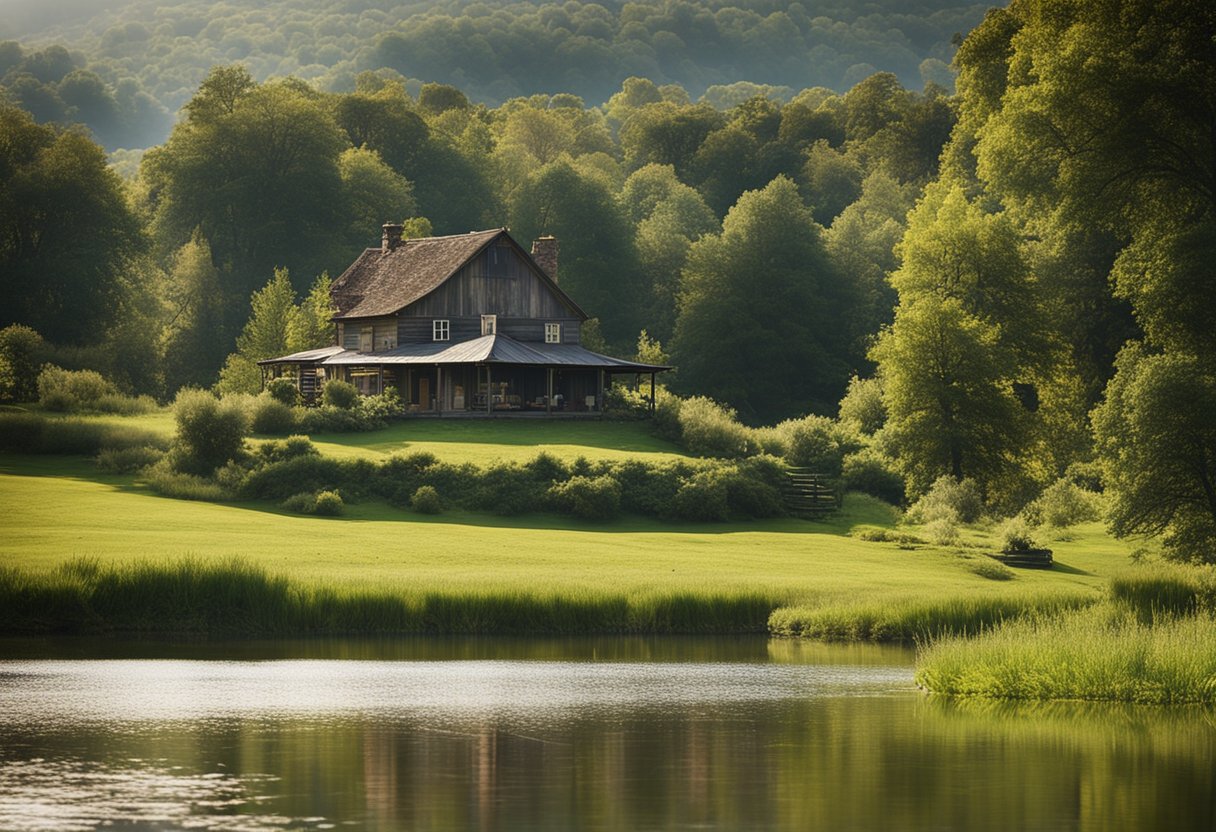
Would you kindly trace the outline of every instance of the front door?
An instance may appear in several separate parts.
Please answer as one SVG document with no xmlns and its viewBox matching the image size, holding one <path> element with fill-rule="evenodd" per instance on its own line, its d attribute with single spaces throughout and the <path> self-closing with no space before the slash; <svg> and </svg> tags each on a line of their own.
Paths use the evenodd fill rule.
<svg viewBox="0 0 1216 832">
<path fill-rule="evenodd" d="M 422 410 L 431 410 L 429 382 L 429 377 L 423 376 L 419 380 L 419 404 Z"/>
</svg>

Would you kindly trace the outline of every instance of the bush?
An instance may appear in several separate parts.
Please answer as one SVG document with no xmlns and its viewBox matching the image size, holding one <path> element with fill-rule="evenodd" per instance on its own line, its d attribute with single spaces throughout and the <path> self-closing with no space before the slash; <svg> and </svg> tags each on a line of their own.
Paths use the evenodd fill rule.
<svg viewBox="0 0 1216 832">
<path fill-rule="evenodd" d="M 257 455 L 258 461 L 271 462 L 278 462 L 300 456 L 320 454 L 318 450 L 307 436 L 293 435 L 281 440 L 272 440 L 261 443 L 257 448 Z"/>
<path fill-rule="evenodd" d="M 184 473 L 209 474 L 228 461 L 241 455 L 245 438 L 249 430 L 249 417 L 242 401 L 230 398 L 219 400 L 211 393 L 195 389 L 183 389 L 178 393 L 173 406 L 177 427 L 177 440 L 175 448 L 175 463 Z"/>
<path fill-rule="evenodd" d="M 679 408 L 680 442 L 687 451 L 698 456 L 733 458 L 745 456 L 749 450 L 750 430 L 736 420 L 736 412 L 705 397 L 693 397 L 683 401 Z"/>
<path fill-rule="evenodd" d="M 695 470 L 686 463 L 677 461 L 658 463 L 649 463 L 634 459 L 630 459 L 614 464 L 612 472 L 622 489 L 622 510 L 643 515 L 663 517 L 672 514 L 672 503 L 684 479 L 692 474 Z"/>
<path fill-rule="evenodd" d="M 304 409 L 299 416 L 298 429 L 309 434 L 356 432 L 374 430 L 383 428 L 385 423 L 381 419 L 367 416 L 358 409 L 344 409 L 330 405 Z"/>
<path fill-rule="evenodd" d="M 564 482 L 551 486 L 548 493 L 552 503 L 562 511 L 583 519 L 601 521 L 611 520 L 620 514 L 621 502 L 621 486 L 612 476 L 602 475 L 597 477 L 574 476 Z"/>
<path fill-rule="evenodd" d="M 241 496 L 262 499 L 282 499 L 305 490 L 312 492 L 342 488 L 356 489 L 360 484 L 360 475 L 366 480 L 371 479 L 371 472 L 363 473 L 364 467 L 370 468 L 372 464 L 364 462 L 361 467 L 358 461 L 346 462 L 312 453 L 306 453 L 257 466 L 247 474 L 240 486 Z"/>
<path fill-rule="evenodd" d="M 670 441 L 678 443 L 681 441 L 680 415 L 683 399 L 661 387 L 656 393 L 657 402 L 652 421 L 653 429 L 657 435 Z"/>
<path fill-rule="evenodd" d="M 133 473 L 157 463 L 164 457 L 164 451 L 147 445 L 127 448 L 105 448 L 98 454 L 96 462 L 99 468 L 105 471 L 116 473 Z"/>
<path fill-rule="evenodd" d="M 727 483 L 728 477 L 722 469 L 699 471 L 682 482 L 671 503 L 671 515 L 677 519 L 710 522 L 727 520 L 729 515 L 729 507 Z"/>
<path fill-rule="evenodd" d="M 344 502 L 339 492 L 332 490 L 322 490 L 315 495 L 312 513 L 321 516 L 337 516 L 342 514 L 344 510 Z"/>
<path fill-rule="evenodd" d="M 404 406 L 399 394 L 395 388 L 390 388 L 378 395 L 362 397 L 357 402 L 357 411 L 364 419 L 382 421 L 388 418 L 401 415 L 404 411 Z"/>
<path fill-rule="evenodd" d="M 284 435 L 292 433 L 296 429 L 297 419 L 295 409 L 269 393 L 264 393 L 256 398 L 251 409 L 252 413 L 251 426 L 254 433 L 266 435 Z"/>
<path fill-rule="evenodd" d="M 854 376 L 850 379 L 846 394 L 839 404 L 839 421 L 853 424 L 861 434 L 872 435 L 882 428 L 886 421 L 887 415 L 883 400 L 881 382 L 876 378 L 864 379 Z"/>
<path fill-rule="evenodd" d="M 775 430 L 783 440 L 786 460 L 791 466 L 808 469 L 813 473 L 833 478 L 840 478 L 843 458 L 846 453 L 860 447 L 860 441 L 846 429 L 827 417 L 810 415 L 801 419 L 785 421 L 776 426 Z"/>
<path fill-rule="evenodd" d="M 219 483 L 196 475 L 175 470 L 171 460 L 167 457 L 147 470 L 147 484 L 155 492 L 164 496 L 179 499 L 217 502 L 229 499 L 231 495 Z"/>
<path fill-rule="evenodd" d="M 953 546 L 959 544 L 960 534 L 957 521 L 953 516 L 938 516 L 937 518 L 927 523 L 924 530 L 930 541 L 939 546 Z"/>
<path fill-rule="evenodd" d="M 45 410 L 64 412 L 93 409 L 96 402 L 104 396 L 118 396 L 118 390 L 98 372 L 90 370 L 66 370 L 53 365 L 46 365 L 37 377 L 39 403 Z"/>
<path fill-rule="evenodd" d="M 905 491 L 905 483 L 903 477 L 895 468 L 893 461 L 874 448 L 870 447 L 845 456 L 842 463 L 842 482 L 846 490 L 869 494 L 897 506 L 903 502 Z"/>
<path fill-rule="evenodd" d="M 358 392 L 354 385 L 338 379 L 331 379 L 324 384 L 322 390 L 322 399 L 324 405 L 344 410 L 349 410 L 355 407 L 358 400 Z"/>
<path fill-rule="evenodd" d="M 537 482 L 525 467 L 513 463 L 497 463 L 476 472 L 473 487 L 467 491 L 466 503 L 469 507 L 506 516 L 518 515 L 536 510 L 543 502 L 545 489 L 543 484 Z"/>
<path fill-rule="evenodd" d="M 100 397 L 92 403 L 91 409 L 103 413 L 110 413 L 120 415 L 136 415 L 153 412 L 158 408 L 157 402 L 149 396 L 145 395 L 134 397 L 117 394 L 108 394 Z"/>
<path fill-rule="evenodd" d="M 287 406 L 292 407 L 300 403 L 300 398 L 296 383 L 294 379 L 279 376 L 268 381 L 265 388 L 265 393 L 275 400 Z"/>
<path fill-rule="evenodd" d="M 443 509 L 442 501 L 437 490 L 433 486 L 425 485 L 416 489 L 410 499 L 410 505 L 417 513 L 428 515 L 439 515 Z"/>
<path fill-rule="evenodd" d="M 1030 551 L 1037 549 L 1038 545 L 1033 536 L 1033 529 L 1021 515 L 1007 519 L 998 530 L 998 538 L 1000 542 L 1002 552 L 1011 554 Z"/>
<path fill-rule="evenodd" d="M 1071 479 L 1061 478 L 1044 490 L 1040 496 L 1026 507 L 1024 513 L 1028 520 L 1036 524 L 1062 529 L 1084 522 L 1098 520 L 1101 515 L 1098 495 L 1079 487 Z"/>
<path fill-rule="evenodd" d="M 971 479 L 957 480 L 948 475 L 943 475 L 934 482 L 927 493 L 922 496 L 909 508 L 905 518 L 911 522 L 928 523 L 938 519 L 948 519 L 955 518 L 956 522 L 971 523 L 975 522 L 982 516 L 983 504 L 978 485 Z"/>
<path fill-rule="evenodd" d="M 0 401 L 11 401 L 28 402 L 34 400 L 38 392 L 37 381 L 39 370 L 48 347 L 40 334 L 28 326 L 14 324 L 0 330 Z"/>
</svg>

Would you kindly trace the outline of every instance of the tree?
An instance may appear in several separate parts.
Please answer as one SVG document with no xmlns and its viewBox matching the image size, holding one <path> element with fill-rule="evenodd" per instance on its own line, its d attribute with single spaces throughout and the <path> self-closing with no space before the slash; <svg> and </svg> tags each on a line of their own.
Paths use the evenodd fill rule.
<svg viewBox="0 0 1216 832">
<path fill-rule="evenodd" d="M 923 493 L 941 475 L 948 474 L 959 480 L 969 476 L 991 489 L 1001 478 L 1016 475 L 1016 458 L 1026 442 L 1027 420 L 1010 384 L 1018 371 L 1008 352 L 998 348 L 999 329 L 968 313 L 959 299 L 927 293 L 899 306 L 892 326 L 883 333 L 870 355 L 878 363 L 888 420 L 884 429 L 884 443 L 892 450 L 913 494 Z"/>
<path fill-rule="evenodd" d="M 167 279 L 168 319 L 163 331 L 164 371 L 166 389 L 171 392 L 190 386 L 210 386 L 232 343 L 230 332 L 226 333 L 224 324 L 225 304 L 218 270 L 213 266 L 210 246 L 198 232 L 175 254 Z"/>
<path fill-rule="evenodd" d="M 342 240 L 341 256 L 349 261 L 362 251 L 384 222 L 412 215 L 417 211 L 411 183 L 388 166 L 375 151 L 364 148 L 348 148 L 338 158 L 338 170 L 341 178 L 348 232 Z"/>
<path fill-rule="evenodd" d="M 220 374 L 217 390 L 226 393 L 240 392 L 257 393 L 261 386 L 261 375 L 256 362 L 290 353 L 288 335 L 295 310 L 295 295 L 287 270 L 276 269 L 272 280 L 252 295 L 250 317 L 237 340 L 237 351 L 229 355 Z"/>
<path fill-rule="evenodd" d="M 588 313 L 601 319 L 605 338 L 611 344 L 627 344 L 639 329 L 645 297 L 631 229 L 604 181 L 579 169 L 564 158 L 536 170 L 512 197 L 510 209 L 511 226 L 522 239 L 533 239 L 547 233 L 556 236 L 562 243 L 560 274 L 561 285 Z"/>
<path fill-rule="evenodd" d="M 814 411 L 828 413 L 843 393 L 851 364 L 839 322 L 849 316 L 854 299 L 848 285 L 833 274 L 816 225 L 791 179 L 779 177 L 762 190 L 746 192 L 726 216 L 721 234 L 703 236 L 691 246 L 682 278 L 678 317 L 672 347 L 673 360 L 680 369 L 680 387 L 731 404 L 748 420 L 770 422 Z"/>
<path fill-rule="evenodd" d="M 76 344 L 97 343 L 113 323 L 127 289 L 123 276 L 147 247 L 138 219 L 129 206 L 120 179 L 106 167 L 104 151 L 81 133 L 36 125 L 28 114 L 0 102 L 0 298 L 0 326 L 20 322 L 33 327 L 51 342 Z"/>
<path fill-rule="evenodd" d="M 334 325 L 331 320 L 338 312 L 333 305 L 330 292 L 332 282 L 327 273 L 323 273 L 316 278 L 308 294 L 293 311 L 287 327 L 287 349 L 289 353 L 324 347 L 332 343 L 334 339 Z"/>
<path fill-rule="evenodd" d="M 1135 342 L 1124 349 L 1117 360 L 1117 373 L 1107 388 L 1105 400 L 1092 413 L 1094 433 L 1109 498 L 1108 522 L 1116 535 L 1163 535 L 1167 554 L 1176 559 L 1216 564 L 1216 422 L 1210 416 L 1216 412 L 1216 371 L 1211 362 L 1180 351 L 1157 353 Z"/>
<path fill-rule="evenodd" d="M 41 335 L 30 327 L 14 323 L 0 330 L 0 401 L 30 402 L 37 398 L 37 380 L 39 371 L 45 359 L 47 346 Z"/>
</svg>

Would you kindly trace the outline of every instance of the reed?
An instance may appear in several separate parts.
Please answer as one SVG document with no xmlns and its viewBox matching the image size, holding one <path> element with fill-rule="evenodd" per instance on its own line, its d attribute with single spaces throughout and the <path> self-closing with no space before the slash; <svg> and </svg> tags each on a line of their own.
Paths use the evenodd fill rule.
<svg viewBox="0 0 1216 832">
<path fill-rule="evenodd" d="M 1115 606 L 1132 614 L 1142 623 L 1150 623 L 1159 618 L 1193 614 L 1201 610 L 1212 611 L 1216 605 L 1216 574 L 1211 567 L 1198 567 L 1179 564 L 1156 563 L 1113 575 L 1110 582 L 1110 597 Z"/>
<path fill-rule="evenodd" d="M 1087 610 L 1059 615 L 1012 621 L 971 639 L 945 638 L 928 645 L 919 656 L 916 682 L 930 692 L 952 696 L 1018 700 L 1090 700 L 1161 704 L 1216 703 L 1216 622 L 1204 615 L 1160 619 L 1150 626 L 1107 604 Z"/>
<path fill-rule="evenodd" d="M 1030 615 L 1084 607 L 1098 600 L 1093 592 L 1023 593 L 1022 594 L 886 598 L 882 600 L 828 604 L 821 606 L 794 606 L 775 610 L 769 621 L 769 629 L 773 634 L 797 637 L 847 641 L 914 641 L 925 642 L 945 636 L 969 636 L 988 630 L 1006 621 Z"/>
</svg>

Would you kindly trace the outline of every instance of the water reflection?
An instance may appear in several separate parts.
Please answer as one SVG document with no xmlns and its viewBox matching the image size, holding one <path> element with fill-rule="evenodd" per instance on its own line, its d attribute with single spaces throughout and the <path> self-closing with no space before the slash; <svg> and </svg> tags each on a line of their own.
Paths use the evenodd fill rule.
<svg viewBox="0 0 1216 832">
<path fill-rule="evenodd" d="M 468 661 L 421 661 L 408 649 L 395 661 L 291 659 L 236 662 L 124 657 L 108 661 L 10 659 L 0 665 L 0 829 L 89 829 L 110 821 L 127 828 L 255 829 L 342 826 L 376 829 L 706 829 L 839 830 L 1208 829 L 1216 826 L 1212 776 L 1216 730 L 1205 711 L 1062 705 L 1040 708 L 958 704 L 924 697 L 911 688 L 908 654 L 762 641 L 717 647 L 650 643 L 649 655 L 682 656 L 669 661 L 638 661 L 639 646 L 582 643 L 565 662 L 549 647 L 516 645 L 534 658 L 505 658 L 501 648 L 460 646 L 478 657 Z M 692 660 L 718 651 L 727 661 Z M 592 649 L 612 656 L 593 660 Z"/>
</svg>

